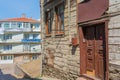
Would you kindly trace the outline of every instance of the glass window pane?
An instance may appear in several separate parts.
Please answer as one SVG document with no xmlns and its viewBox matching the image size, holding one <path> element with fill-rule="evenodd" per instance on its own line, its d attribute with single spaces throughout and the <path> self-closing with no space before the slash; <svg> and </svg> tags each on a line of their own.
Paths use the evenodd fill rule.
<svg viewBox="0 0 120 80">
<path fill-rule="evenodd" d="M 29 39 L 29 34 L 24 34 L 24 39 Z"/>
<path fill-rule="evenodd" d="M 10 24 L 7 22 L 5 23 L 4 24 L 4 28 L 10 28 Z"/>
<path fill-rule="evenodd" d="M 30 28 L 29 25 L 29 23 L 25 23 L 24 21 L 23 26 L 25 28 Z"/>
<path fill-rule="evenodd" d="M 22 28 L 22 22 L 18 22 L 17 25 L 18 28 Z"/>
<path fill-rule="evenodd" d="M 16 22 L 12 22 L 11 24 L 11 28 L 17 28 L 17 23 Z"/>
<path fill-rule="evenodd" d="M 39 28 L 40 25 L 38 24 L 33 24 L 33 27 L 31 28 Z"/>
<path fill-rule="evenodd" d="M 5 34 L 4 36 L 4 40 L 11 39 L 12 39 L 12 34 Z"/>
<path fill-rule="evenodd" d="M 0 22 L 0 29 L 2 27 Z"/>
<path fill-rule="evenodd" d="M 7 56 L 4 56 L 4 60 L 7 60 Z"/>
<path fill-rule="evenodd" d="M 5 51 L 10 50 L 12 50 L 12 45 L 5 45 L 4 48 Z"/>
<path fill-rule="evenodd" d="M 37 39 L 39 35 L 40 34 L 33 34 L 33 39 Z"/>
<path fill-rule="evenodd" d="M 64 31 L 64 15 L 62 13 L 61 18 L 61 30 Z"/>
</svg>

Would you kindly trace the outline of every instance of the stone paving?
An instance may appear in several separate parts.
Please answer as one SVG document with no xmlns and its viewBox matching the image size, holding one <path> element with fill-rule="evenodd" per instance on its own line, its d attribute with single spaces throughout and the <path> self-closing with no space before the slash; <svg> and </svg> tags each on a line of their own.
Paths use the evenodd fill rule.
<svg viewBox="0 0 120 80">
<path fill-rule="evenodd" d="M 12 75 L 14 75 L 14 68 L 15 64 L 3 64 L 5 65 L 0 65 L 0 80 L 59 80 L 61 79 L 56 79 L 48 77 L 42 77 L 38 79 L 19 79 Z"/>
<path fill-rule="evenodd" d="M 50 78 L 46 77 L 42 77 L 38 79 L 19 79 L 14 76 L 13 77 L 14 70 L 14 66 L 16 65 L 12 64 L 8 64 L 4 65 L 0 65 L 0 80 L 60 80 L 58 79 Z"/>
</svg>

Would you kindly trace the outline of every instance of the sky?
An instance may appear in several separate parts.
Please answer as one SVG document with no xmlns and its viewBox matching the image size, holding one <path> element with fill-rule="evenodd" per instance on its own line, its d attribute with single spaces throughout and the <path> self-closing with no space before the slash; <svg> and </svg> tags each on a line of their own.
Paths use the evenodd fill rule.
<svg viewBox="0 0 120 80">
<path fill-rule="evenodd" d="M 26 14 L 26 17 L 32 17 L 34 19 L 40 19 L 40 8 L 39 4 L 40 6 L 39 2 L 40 4 L 39 0 L 0 0 L 0 19 L 12 18 L 21 17 L 22 14 Z"/>
</svg>

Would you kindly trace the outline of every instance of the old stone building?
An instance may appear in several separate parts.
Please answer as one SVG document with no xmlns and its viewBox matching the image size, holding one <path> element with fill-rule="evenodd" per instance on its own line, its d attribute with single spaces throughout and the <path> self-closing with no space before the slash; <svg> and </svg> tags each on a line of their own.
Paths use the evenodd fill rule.
<svg viewBox="0 0 120 80">
<path fill-rule="evenodd" d="M 56 77 L 61 79 L 62 80 L 75 80 L 79 75 L 79 77 L 92 78 L 95 80 L 99 79 L 102 80 L 119 80 L 120 78 L 120 49 L 119 51 L 120 45 L 120 30 L 119 32 L 120 26 L 119 20 L 120 14 L 120 1 L 118 0 L 41 0 L 41 4 L 42 32 L 42 50 L 45 55 L 45 59 L 47 63 L 51 68 L 47 66 L 43 68 L 45 68 L 45 73 L 46 71 L 48 72 L 44 74 Z M 46 74 L 49 72 L 50 72 L 50 74 Z"/>
<path fill-rule="evenodd" d="M 42 17 L 41 15 L 42 21 L 42 40 L 43 38 L 42 47 L 43 51 L 46 56 L 47 56 L 48 62 L 49 65 L 53 66 L 58 69 L 67 74 L 70 73 L 71 73 L 71 75 L 75 77 L 79 75 L 80 68 L 79 61 L 80 63 L 79 56 L 79 49 L 78 42 L 75 41 L 78 41 L 77 34 L 77 12 L 77 0 L 41 0 L 41 9 Z M 74 40 L 72 45 L 72 39 Z"/>
</svg>

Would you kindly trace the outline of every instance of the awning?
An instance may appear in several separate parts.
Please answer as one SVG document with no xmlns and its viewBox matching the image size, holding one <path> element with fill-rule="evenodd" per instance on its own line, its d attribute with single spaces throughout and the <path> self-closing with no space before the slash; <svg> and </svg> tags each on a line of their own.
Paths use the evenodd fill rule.
<svg viewBox="0 0 120 80">
<path fill-rule="evenodd" d="M 87 2 L 83 2 L 78 5 L 78 23 L 87 21 L 96 19 L 101 17 L 105 12 L 108 8 L 109 4 L 109 0 L 87 0 Z"/>
</svg>

